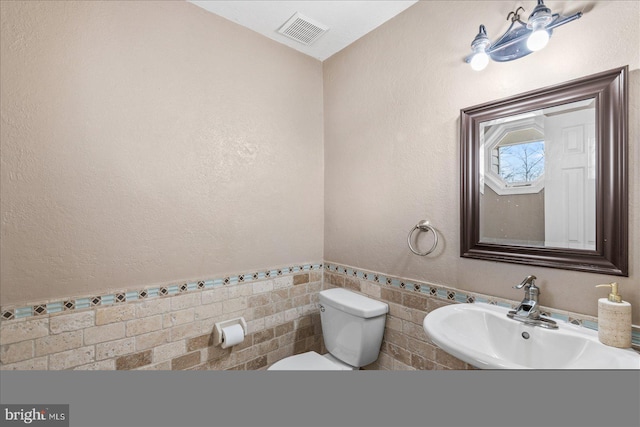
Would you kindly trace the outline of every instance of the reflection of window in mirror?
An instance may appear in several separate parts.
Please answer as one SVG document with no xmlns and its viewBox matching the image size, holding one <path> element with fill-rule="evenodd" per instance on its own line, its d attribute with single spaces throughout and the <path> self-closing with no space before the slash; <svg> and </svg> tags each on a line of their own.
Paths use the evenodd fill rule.
<svg viewBox="0 0 640 427">
<path fill-rule="evenodd" d="M 541 141 L 506 143 L 501 142 L 495 150 L 492 159 L 495 163 L 498 175 L 504 180 L 507 185 L 518 186 L 522 186 L 531 185 L 533 181 L 541 177 L 544 172 L 544 140 Z"/>
<path fill-rule="evenodd" d="M 481 182 L 487 186 L 498 195 L 533 194 L 539 193 L 544 187 L 545 149 L 545 139 L 542 109 L 518 115 L 482 123 L 483 131 L 482 138 L 485 151 L 482 156 L 486 161 L 482 168 L 487 174 L 481 173 Z M 484 187 L 480 190 L 484 194 Z"/>
</svg>

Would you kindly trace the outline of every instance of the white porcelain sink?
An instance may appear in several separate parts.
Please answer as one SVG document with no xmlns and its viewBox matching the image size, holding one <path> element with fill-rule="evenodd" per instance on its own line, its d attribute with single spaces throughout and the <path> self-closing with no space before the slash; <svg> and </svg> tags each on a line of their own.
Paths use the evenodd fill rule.
<svg viewBox="0 0 640 427">
<path fill-rule="evenodd" d="M 473 304 L 454 304 L 436 309 L 425 317 L 423 324 L 426 333 L 433 342 L 444 350 L 458 358 L 478 368 L 485 369 L 640 369 L 640 354 L 631 349 L 621 349 L 607 346 L 599 342 L 597 332 L 592 330 L 562 321 L 557 321 L 559 328 L 554 330 L 525 324 L 507 317 L 509 309 L 482 303 Z"/>
</svg>

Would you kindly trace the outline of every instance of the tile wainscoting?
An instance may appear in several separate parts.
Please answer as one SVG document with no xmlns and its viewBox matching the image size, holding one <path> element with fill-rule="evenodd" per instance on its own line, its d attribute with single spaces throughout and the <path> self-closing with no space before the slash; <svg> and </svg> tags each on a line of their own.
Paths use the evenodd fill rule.
<svg viewBox="0 0 640 427">
<path fill-rule="evenodd" d="M 311 263 L 258 272 L 232 275 L 221 278 L 131 290 L 2 308 L 0 320 L 0 370 L 152 370 L 184 370 L 263 369 L 285 357 L 311 350 L 325 354 L 317 301 L 320 290 L 335 287 L 344 287 L 390 304 L 379 360 L 363 368 L 374 370 L 472 369 L 473 367 L 453 357 L 430 342 L 422 327 L 422 321 L 428 312 L 447 304 L 482 302 L 513 308 L 518 302 L 331 263 Z M 248 332 L 243 343 L 228 349 L 212 345 L 214 323 L 240 316 L 247 320 Z M 548 316 L 597 330 L 597 318 L 543 307 L 543 312 Z M 633 336 L 634 348 L 640 344 L 640 332 L 634 327 Z"/>
<path fill-rule="evenodd" d="M 325 272 L 324 277 L 325 287 L 345 287 L 390 305 L 387 317 L 380 358 L 364 369 L 395 370 L 471 369 L 475 368 L 449 354 L 432 343 L 426 335 L 422 325 L 425 316 L 431 311 L 445 305 L 460 303 L 482 302 L 511 308 L 515 308 L 520 302 L 460 290 L 453 288 L 392 276 L 348 266 L 325 262 L 324 267 Z M 596 317 L 542 307 L 542 313 L 550 317 L 597 330 L 597 321 Z M 636 350 L 640 347 L 640 330 L 633 328 L 633 345 Z"/>
<path fill-rule="evenodd" d="M 380 355 L 377 360 L 362 369 L 371 370 L 423 370 L 446 369 L 474 369 L 473 367 L 449 354 L 432 343 L 425 333 L 422 324 L 427 313 L 442 306 L 459 302 L 472 302 L 472 300 L 456 301 L 454 290 L 434 287 L 414 281 L 407 281 L 381 274 L 333 264 L 325 264 L 324 288 L 341 287 L 358 292 L 389 305 Z"/>
<path fill-rule="evenodd" d="M 0 328 L 0 370 L 112 370 L 261 369 L 285 357 L 310 350 L 323 351 L 319 312 L 317 308 L 318 293 L 322 288 L 322 263 L 316 263 L 229 276 L 217 279 L 148 288 L 2 308 Z M 248 323 L 247 335 L 242 343 L 227 349 L 212 345 L 214 323 L 242 316 Z"/>
</svg>

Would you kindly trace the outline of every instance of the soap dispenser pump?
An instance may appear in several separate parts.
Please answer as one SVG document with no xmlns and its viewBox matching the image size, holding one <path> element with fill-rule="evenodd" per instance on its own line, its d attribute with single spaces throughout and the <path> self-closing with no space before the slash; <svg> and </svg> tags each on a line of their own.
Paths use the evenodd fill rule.
<svg viewBox="0 0 640 427">
<path fill-rule="evenodd" d="M 618 283 L 613 283 L 596 285 L 596 287 L 609 287 L 611 290 L 607 298 L 600 298 L 598 301 L 598 338 L 603 344 L 620 348 L 626 348 L 631 347 L 632 327 L 632 315 L 631 304 L 622 300 L 622 296 L 618 292 Z"/>
</svg>

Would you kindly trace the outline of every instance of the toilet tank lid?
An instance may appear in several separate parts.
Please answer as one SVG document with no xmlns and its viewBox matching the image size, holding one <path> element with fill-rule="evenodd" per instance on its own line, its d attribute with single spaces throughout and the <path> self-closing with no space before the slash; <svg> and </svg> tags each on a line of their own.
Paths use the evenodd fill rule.
<svg viewBox="0 0 640 427">
<path fill-rule="evenodd" d="M 388 305 L 384 303 L 342 288 L 334 288 L 319 292 L 320 302 L 342 310 L 348 313 L 359 317 L 366 318 L 376 317 L 388 313 Z"/>
</svg>

